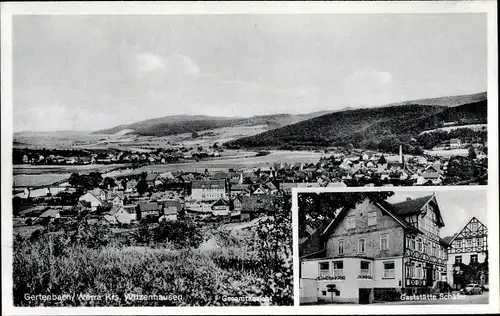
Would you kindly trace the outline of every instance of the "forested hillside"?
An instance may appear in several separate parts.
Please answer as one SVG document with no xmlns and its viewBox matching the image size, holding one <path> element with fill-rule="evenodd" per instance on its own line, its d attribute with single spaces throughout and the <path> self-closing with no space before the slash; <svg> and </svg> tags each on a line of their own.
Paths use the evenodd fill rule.
<svg viewBox="0 0 500 316">
<path fill-rule="evenodd" d="M 354 110 L 332 113 L 249 137 L 243 138 L 225 143 L 229 148 L 265 148 L 298 149 L 331 146 L 344 146 L 350 143 L 356 147 L 386 150 L 391 151 L 401 144 L 405 145 L 407 150 L 412 151 L 412 147 L 418 147 L 418 144 L 411 145 L 413 139 L 417 137 L 420 132 L 442 126 L 446 122 L 457 122 L 457 124 L 485 123 L 487 118 L 487 110 L 486 101 L 479 102 L 452 107 L 414 104 Z"/>
<path fill-rule="evenodd" d="M 189 133 L 226 127 L 265 125 L 270 129 L 277 128 L 328 113 L 324 111 L 307 114 L 292 115 L 290 114 L 277 114 L 257 116 L 246 118 L 215 117 L 207 116 L 170 116 L 148 120 L 126 125 L 117 126 L 109 129 L 97 131 L 96 133 L 107 134 L 113 134 L 125 130 L 130 130 L 130 133 L 146 136 L 156 136 L 158 137 L 185 133 Z"/>
</svg>

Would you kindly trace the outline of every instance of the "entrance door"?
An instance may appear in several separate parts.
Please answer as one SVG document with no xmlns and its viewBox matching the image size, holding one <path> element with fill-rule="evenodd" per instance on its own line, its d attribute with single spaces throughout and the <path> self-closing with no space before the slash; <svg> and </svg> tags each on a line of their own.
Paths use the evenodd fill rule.
<svg viewBox="0 0 500 316">
<path fill-rule="evenodd" d="M 433 285 L 433 266 L 431 265 L 427 265 L 427 269 L 426 273 L 427 277 L 427 286 L 432 287 Z"/>
<path fill-rule="evenodd" d="M 371 289 L 359 289 L 359 304 L 368 304 L 370 303 L 370 299 Z"/>
</svg>

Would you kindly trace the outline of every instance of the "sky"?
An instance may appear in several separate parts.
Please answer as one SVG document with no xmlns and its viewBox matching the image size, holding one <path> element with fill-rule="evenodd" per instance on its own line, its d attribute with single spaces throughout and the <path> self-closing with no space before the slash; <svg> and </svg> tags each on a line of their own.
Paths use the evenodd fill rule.
<svg viewBox="0 0 500 316">
<path fill-rule="evenodd" d="M 487 194 L 486 190 L 463 190 L 457 191 L 451 190 L 439 191 L 417 191 L 397 192 L 391 197 L 386 200 L 391 203 L 397 203 L 406 200 L 407 197 L 416 198 L 435 194 L 445 225 L 440 231 L 440 236 L 443 238 L 460 232 L 473 216 L 475 217 L 486 226 L 488 225 L 487 216 Z"/>
<path fill-rule="evenodd" d="M 162 116 L 188 114 L 223 116 L 247 116 L 278 113 L 308 113 L 321 110 L 337 110 L 346 107 L 371 106 L 422 98 L 483 92 L 487 90 L 486 15 L 468 14 L 427 14 L 247 15 L 67 16 L 13 16 L 13 83 L 14 131 L 95 130 Z"/>
</svg>

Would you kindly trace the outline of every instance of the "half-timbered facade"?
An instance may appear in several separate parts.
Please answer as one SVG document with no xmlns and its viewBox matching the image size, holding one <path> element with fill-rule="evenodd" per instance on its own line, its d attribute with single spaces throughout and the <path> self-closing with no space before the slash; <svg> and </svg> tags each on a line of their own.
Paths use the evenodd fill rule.
<svg viewBox="0 0 500 316">
<path fill-rule="evenodd" d="M 419 291 L 419 288 L 432 287 L 436 281 L 446 281 L 447 269 L 447 246 L 440 237 L 440 229 L 445 225 L 436 199 L 434 195 L 410 200 L 392 205 L 396 212 L 416 230 L 405 234 L 404 265 L 405 270 L 404 287 L 412 292 Z"/>
<path fill-rule="evenodd" d="M 462 265 L 468 265 L 482 263 L 486 261 L 488 250 L 488 228 L 475 217 L 473 217 L 459 233 L 455 234 L 449 243 L 448 254 L 448 278 L 449 282 L 453 287 L 458 288 L 465 286 L 468 281 L 464 277 L 462 271 L 460 270 Z M 488 280 L 481 280 L 486 284 Z"/>
<path fill-rule="evenodd" d="M 309 240 L 319 246 L 307 248 L 309 253 L 301 255 L 300 276 L 301 301 L 306 302 L 316 301 L 349 302 L 369 302 L 385 296 L 389 293 L 427 293 L 440 281 L 446 279 L 447 248 L 439 236 L 440 228 L 445 225 L 435 196 L 431 195 L 420 198 L 411 199 L 395 204 L 367 199 L 354 208 L 342 210 L 317 236 L 320 240 Z"/>
</svg>

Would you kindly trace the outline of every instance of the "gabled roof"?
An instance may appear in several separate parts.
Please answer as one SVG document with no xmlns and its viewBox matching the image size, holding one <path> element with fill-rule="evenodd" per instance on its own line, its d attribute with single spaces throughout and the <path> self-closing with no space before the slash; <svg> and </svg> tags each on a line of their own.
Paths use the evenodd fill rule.
<svg viewBox="0 0 500 316">
<path fill-rule="evenodd" d="M 164 208 L 164 214 L 175 214 L 181 210 L 182 208 L 182 206 L 179 200 L 167 200 L 163 202 Z M 172 210 L 172 208 L 175 208 L 175 210 Z"/>
<path fill-rule="evenodd" d="M 105 194 L 105 191 L 99 188 L 95 188 L 87 192 L 97 197 L 99 197 L 103 194 Z"/>
<path fill-rule="evenodd" d="M 225 180 L 195 180 L 191 182 L 192 189 L 225 189 L 226 184 Z"/>
<path fill-rule="evenodd" d="M 223 180 L 230 177 L 229 173 L 221 171 L 217 172 L 211 177 L 214 180 Z"/>
<path fill-rule="evenodd" d="M 398 215 L 406 215 L 414 213 L 419 211 L 435 196 L 433 195 L 428 195 L 430 196 L 426 196 L 401 202 L 393 204 L 392 205 L 392 206 L 396 211 Z"/>
<path fill-rule="evenodd" d="M 451 245 L 451 244 L 458 236 L 462 235 L 462 233 L 473 221 L 478 223 L 478 229 L 480 226 L 484 226 L 487 231 L 487 227 L 475 217 L 472 217 L 462 229 L 459 233 L 455 234 L 451 240 L 450 240 L 449 244 Z"/>
<path fill-rule="evenodd" d="M 228 200 L 224 199 L 221 199 L 217 200 L 214 204 L 213 202 L 212 206 L 229 206 L 229 204 L 230 204 Z"/>
<path fill-rule="evenodd" d="M 52 209 L 50 209 L 42 213 L 39 217 L 43 218 L 46 217 L 54 217 L 54 218 L 59 214 L 60 210 Z"/>
<path fill-rule="evenodd" d="M 411 230 L 421 232 L 418 229 L 409 223 L 403 218 L 404 214 L 399 213 L 399 210 L 394 207 L 394 204 L 391 204 L 385 201 L 381 201 L 374 204 L 378 206 L 382 209 L 382 210 L 386 212 L 392 217 L 400 224 L 404 227 L 403 228 Z"/>
<path fill-rule="evenodd" d="M 82 197 L 88 194 L 89 195 L 95 198 L 99 203 L 103 203 L 104 202 L 101 198 L 101 195 L 95 192 L 99 192 L 100 191 L 91 190 L 93 191 L 88 191 L 86 194 L 82 195 Z M 81 202 L 81 197 L 79 199 Z"/>
<path fill-rule="evenodd" d="M 269 181 L 264 184 L 264 185 L 271 190 L 276 190 L 277 188 L 275 184 L 273 182 Z"/>
<path fill-rule="evenodd" d="M 138 207 L 141 212 L 143 211 L 147 211 L 158 210 L 160 209 L 158 203 L 146 202 L 140 202 L 138 205 Z"/>
<path fill-rule="evenodd" d="M 391 204 L 385 201 L 372 201 L 377 207 L 390 216 L 397 222 L 405 229 L 413 231 L 420 231 L 402 218 Z M 351 209 L 344 208 L 337 214 L 333 220 L 332 220 L 326 225 L 320 235 L 325 235 L 329 233 L 329 232 L 334 225 L 345 217 L 350 210 Z"/>
<path fill-rule="evenodd" d="M 248 189 L 249 185 L 247 184 L 239 185 L 241 184 L 234 184 L 232 185 L 231 186 L 231 191 L 242 191 Z"/>
<path fill-rule="evenodd" d="M 114 205 L 108 213 L 108 215 L 115 215 L 119 210 L 123 208 L 122 206 L 116 205 L 115 206 Z"/>
<path fill-rule="evenodd" d="M 121 198 L 123 201 L 124 197 L 124 193 L 122 191 L 114 192 L 110 191 L 109 193 L 108 191 L 107 199 L 113 199 L 117 197 Z"/>
<path fill-rule="evenodd" d="M 404 216 L 420 212 L 426 205 L 430 203 L 434 203 L 437 208 L 436 213 L 437 221 L 438 219 L 437 225 L 441 227 L 445 226 L 444 223 L 439 206 L 435 197 L 435 195 L 426 196 L 419 198 L 413 199 L 398 203 L 392 204 L 392 206 L 395 210 L 398 215 L 404 217 Z"/>
</svg>

